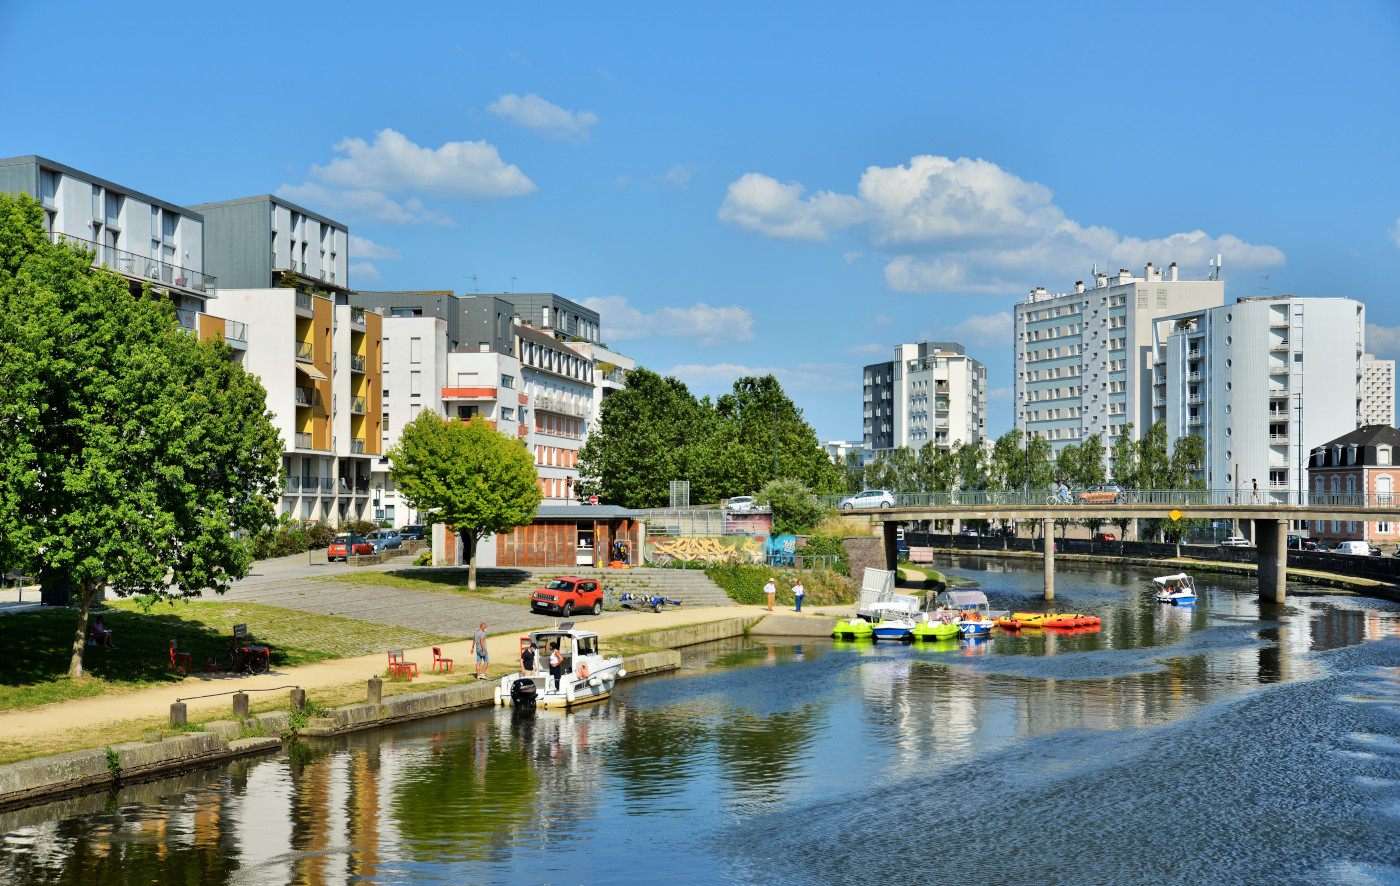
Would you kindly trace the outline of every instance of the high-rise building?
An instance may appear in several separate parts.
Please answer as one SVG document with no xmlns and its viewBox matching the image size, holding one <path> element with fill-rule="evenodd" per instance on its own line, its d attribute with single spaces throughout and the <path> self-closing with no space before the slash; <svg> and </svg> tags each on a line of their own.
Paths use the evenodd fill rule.
<svg viewBox="0 0 1400 886">
<path fill-rule="evenodd" d="M 1152 422 L 1151 322 L 1160 317 L 1224 304 L 1224 284 L 1219 281 L 1181 281 L 1174 262 L 1165 272 L 1149 263 L 1140 278 L 1123 269 L 1115 276 L 1097 274 L 1090 289 L 1079 281 L 1071 293 L 1053 294 L 1040 287 L 1014 309 L 1014 382 L 1017 430 L 1033 433 L 1049 441 L 1053 452 L 1097 433 L 1109 448 L 1130 422 L 1132 439 L 1137 439 Z"/>
<path fill-rule="evenodd" d="M 1373 354 L 1363 354 L 1360 414 L 1357 419 L 1360 426 L 1371 426 L 1376 425 L 1393 426 L 1395 422 L 1395 360 L 1378 360 Z"/>
<path fill-rule="evenodd" d="M 1348 298 L 1245 297 L 1232 304 L 1157 318 L 1151 359 L 1153 391 L 1150 419 L 1165 421 L 1169 442 L 1188 434 L 1202 435 L 1207 448 L 1203 477 L 1210 488 L 1237 490 L 1250 502 L 1257 484 L 1260 502 L 1282 501 L 1306 488 L 1305 465 L 1312 448 L 1357 428 L 1365 321 L 1364 305 Z"/>
<path fill-rule="evenodd" d="M 907 447 L 918 450 L 930 442 L 943 450 L 958 442 L 969 444 L 981 442 L 986 437 L 986 368 L 978 361 L 966 355 L 963 345 L 953 342 L 924 342 L 895 345 L 893 361 L 864 367 L 864 447 L 874 452 Z"/>
</svg>

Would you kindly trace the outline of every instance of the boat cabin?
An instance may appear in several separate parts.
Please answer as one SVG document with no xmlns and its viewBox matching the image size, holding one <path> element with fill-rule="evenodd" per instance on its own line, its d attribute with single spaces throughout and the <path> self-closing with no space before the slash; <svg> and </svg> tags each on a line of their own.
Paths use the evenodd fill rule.
<svg viewBox="0 0 1400 886">
<path fill-rule="evenodd" d="M 541 670 L 548 671 L 549 644 L 558 643 L 562 661 L 562 669 L 564 673 L 573 673 L 575 656 L 599 656 L 599 636 L 596 632 L 572 629 L 572 622 L 566 622 L 555 628 L 529 632 L 529 641 L 534 642 L 538 648 L 538 659 L 541 663 Z"/>
</svg>

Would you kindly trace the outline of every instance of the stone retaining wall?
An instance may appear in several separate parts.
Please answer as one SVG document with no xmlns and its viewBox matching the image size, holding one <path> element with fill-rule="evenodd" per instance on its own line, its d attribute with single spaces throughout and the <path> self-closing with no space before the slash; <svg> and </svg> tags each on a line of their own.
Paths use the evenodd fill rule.
<svg viewBox="0 0 1400 886">
<path fill-rule="evenodd" d="M 671 649 L 743 635 L 753 625 L 761 620 L 762 616 L 755 615 L 625 636 L 624 639 L 644 644 Z"/>
</svg>

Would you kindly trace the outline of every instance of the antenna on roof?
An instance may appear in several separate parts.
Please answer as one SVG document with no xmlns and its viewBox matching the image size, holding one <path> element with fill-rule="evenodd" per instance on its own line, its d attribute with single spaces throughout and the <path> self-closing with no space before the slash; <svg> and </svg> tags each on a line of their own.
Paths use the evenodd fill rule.
<svg viewBox="0 0 1400 886">
<path fill-rule="evenodd" d="M 1212 281 L 1218 281 L 1220 278 L 1221 269 L 1223 265 L 1223 256 L 1219 254 L 1215 259 L 1208 260 L 1208 264 L 1213 268 L 1209 275 L 1208 279 Z"/>
<path fill-rule="evenodd" d="M 464 279 L 471 279 L 473 282 L 473 286 L 472 293 L 480 292 L 477 275 L 473 274 L 471 275 L 462 275 Z"/>
<path fill-rule="evenodd" d="M 513 293 L 515 290 L 515 285 L 517 278 L 515 275 L 511 275 L 510 280 L 511 278 L 511 292 Z"/>
</svg>

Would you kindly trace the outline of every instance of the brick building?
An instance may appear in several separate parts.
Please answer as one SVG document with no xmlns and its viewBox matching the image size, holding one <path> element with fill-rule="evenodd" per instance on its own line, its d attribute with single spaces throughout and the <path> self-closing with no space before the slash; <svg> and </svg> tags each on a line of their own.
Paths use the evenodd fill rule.
<svg viewBox="0 0 1400 886">
<path fill-rule="evenodd" d="M 1363 494 L 1371 497 L 1370 501 L 1386 505 L 1395 493 L 1400 470 L 1397 458 L 1400 454 L 1400 429 L 1384 425 L 1369 425 L 1347 433 L 1313 449 L 1309 460 L 1309 473 L 1313 504 L 1363 504 Z M 1312 536 L 1321 542 L 1333 543 L 1345 540 L 1365 540 L 1376 544 L 1400 542 L 1400 523 L 1386 522 L 1326 521 L 1314 520 L 1310 526 Z"/>
</svg>

